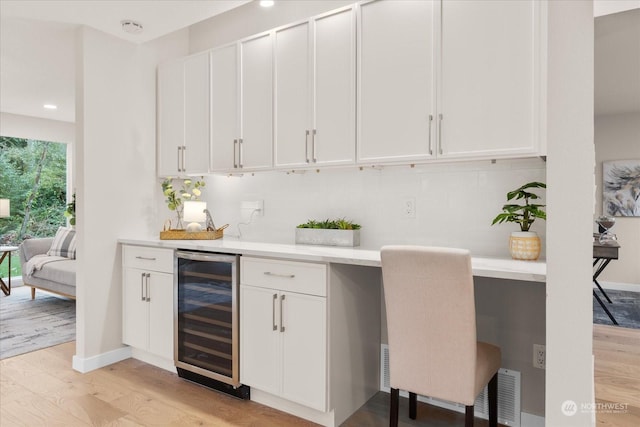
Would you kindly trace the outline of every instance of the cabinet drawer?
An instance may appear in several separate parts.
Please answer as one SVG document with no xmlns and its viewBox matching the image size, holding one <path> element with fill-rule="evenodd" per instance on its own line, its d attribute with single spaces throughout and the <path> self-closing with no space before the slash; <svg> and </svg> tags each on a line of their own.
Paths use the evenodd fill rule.
<svg viewBox="0 0 640 427">
<path fill-rule="evenodd" d="M 241 259 L 241 270 L 240 279 L 242 284 L 275 289 L 285 291 L 301 293 L 320 296 L 326 296 L 327 268 L 325 264 L 320 264 L 272 259 L 255 258 L 242 256 Z"/>
<path fill-rule="evenodd" d="M 171 249 L 165 249 L 137 246 L 123 245 L 123 263 L 125 267 L 135 268 L 153 271 L 169 273 L 173 274 L 174 270 L 174 251 Z"/>
</svg>

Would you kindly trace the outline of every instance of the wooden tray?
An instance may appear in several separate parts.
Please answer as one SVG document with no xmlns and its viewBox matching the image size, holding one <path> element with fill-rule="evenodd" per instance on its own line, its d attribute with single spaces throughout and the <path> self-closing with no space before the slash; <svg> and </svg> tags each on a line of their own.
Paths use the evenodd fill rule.
<svg viewBox="0 0 640 427">
<path fill-rule="evenodd" d="M 209 231 L 189 232 L 183 229 L 174 229 L 164 230 L 160 232 L 160 240 L 212 240 L 219 239 L 223 237 L 223 230 L 227 227 L 222 227 L 213 231 Z"/>
</svg>

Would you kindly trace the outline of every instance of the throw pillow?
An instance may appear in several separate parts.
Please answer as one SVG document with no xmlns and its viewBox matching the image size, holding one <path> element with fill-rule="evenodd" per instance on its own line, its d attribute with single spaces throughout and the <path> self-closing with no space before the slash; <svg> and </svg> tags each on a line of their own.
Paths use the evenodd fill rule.
<svg viewBox="0 0 640 427">
<path fill-rule="evenodd" d="M 75 259 L 76 251 L 76 247 L 75 230 L 70 228 L 60 227 L 57 231 L 51 246 L 47 254 L 50 256 L 58 256 Z"/>
</svg>

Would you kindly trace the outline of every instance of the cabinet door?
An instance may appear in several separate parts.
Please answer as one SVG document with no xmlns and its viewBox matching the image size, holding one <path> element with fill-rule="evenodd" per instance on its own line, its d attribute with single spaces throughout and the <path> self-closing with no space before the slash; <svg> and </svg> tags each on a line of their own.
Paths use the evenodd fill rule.
<svg viewBox="0 0 640 427">
<path fill-rule="evenodd" d="M 311 106 L 312 98 L 311 94 L 310 43 L 311 32 L 309 22 L 306 22 L 275 31 L 275 109 L 275 166 L 295 166 L 304 165 L 310 161 Z"/>
<path fill-rule="evenodd" d="M 381 0 L 361 5 L 359 32 L 359 92 L 358 109 L 359 113 L 358 152 L 358 162 L 408 161 L 428 158 L 432 151 L 430 118 L 434 113 L 434 78 L 433 65 L 434 3 L 430 1 L 409 1 Z"/>
<path fill-rule="evenodd" d="M 123 284 L 123 343 L 130 345 L 130 346 L 146 350 L 148 347 L 148 318 L 149 314 L 148 305 L 145 298 L 146 294 L 146 279 L 144 270 L 126 268 L 123 273 L 124 277 Z"/>
<path fill-rule="evenodd" d="M 162 176 L 175 176 L 181 174 L 182 148 L 184 141 L 184 66 L 183 59 L 160 65 L 157 72 L 158 86 L 157 115 L 158 119 L 157 154 L 157 175 Z"/>
<path fill-rule="evenodd" d="M 327 345 L 326 334 L 326 298 L 294 293 L 284 293 L 280 296 L 282 307 L 282 315 L 281 324 L 284 328 L 282 335 L 282 364 L 283 368 L 282 397 L 289 400 L 311 407 L 320 411 L 326 411 L 326 379 L 327 375 L 326 364 Z"/>
<path fill-rule="evenodd" d="M 209 153 L 209 125 L 210 115 L 209 104 L 210 94 L 209 57 L 208 53 L 189 57 L 185 60 L 184 71 L 185 75 L 184 84 L 185 99 L 184 112 L 185 147 L 183 167 L 188 174 L 208 173 Z"/>
<path fill-rule="evenodd" d="M 239 137 L 239 125 L 238 121 L 239 109 L 239 98 L 237 45 L 233 44 L 211 51 L 211 58 L 211 163 L 212 171 L 225 171 L 232 170 L 237 162 L 235 151 L 237 146 L 235 142 Z"/>
<path fill-rule="evenodd" d="M 355 119 L 356 110 L 355 105 L 356 88 L 355 83 L 355 25 L 354 8 L 349 8 L 315 19 L 314 31 L 315 35 L 314 112 L 314 120 L 311 153 L 312 163 L 320 165 L 346 164 L 355 163 L 356 136 Z"/>
<path fill-rule="evenodd" d="M 271 289 L 257 288 L 241 284 L 240 309 L 240 377 L 242 383 L 273 394 L 279 394 L 280 390 L 281 365 L 280 360 L 280 332 L 278 326 L 278 292 Z"/>
<path fill-rule="evenodd" d="M 440 110 L 442 114 L 441 133 L 442 157 L 534 153 L 537 146 L 536 94 L 537 90 L 536 73 L 538 43 L 535 36 L 538 28 L 540 2 L 535 0 L 511 1 L 490 1 L 476 2 L 447 0 L 442 2 L 442 48 L 441 105 Z"/>
<path fill-rule="evenodd" d="M 149 345 L 148 350 L 153 353 L 164 358 L 172 360 L 173 358 L 174 339 L 173 332 L 174 328 L 173 315 L 174 311 L 173 296 L 173 274 L 151 272 L 149 277 L 148 302 L 149 318 L 148 316 L 149 330 Z"/>
<path fill-rule="evenodd" d="M 273 138 L 272 125 L 273 100 L 272 91 L 273 87 L 272 72 L 272 39 L 271 34 L 266 34 L 241 42 L 241 83 L 242 87 L 241 108 L 241 140 L 238 157 L 240 168 L 251 169 L 263 169 L 272 167 L 272 142 Z"/>
</svg>

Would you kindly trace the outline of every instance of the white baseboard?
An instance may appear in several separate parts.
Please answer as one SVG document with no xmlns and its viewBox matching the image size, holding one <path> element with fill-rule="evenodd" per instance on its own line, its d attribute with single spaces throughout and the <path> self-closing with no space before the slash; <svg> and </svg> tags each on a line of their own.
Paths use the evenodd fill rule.
<svg viewBox="0 0 640 427">
<path fill-rule="evenodd" d="M 640 292 L 640 284 L 627 283 L 617 282 L 599 281 L 600 285 L 607 290 L 618 290 L 623 291 Z"/>
<path fill-rule="evenodd" d="M 174 373 L 178 373 L 172 359 L 166 359 L 143 350 L 131 347 L 132 351 L 131 357 L 149 364 Z"/>
<path fill-rule="evenodd" d="M 131 357 L 132 351 L 130 347 L 123 347 L 121 348 L 104 353 L 86 358 L 82 358 L 76 355 L 73 356 L 72 366 L 74 370 L 85 373 L 101 368 Z"/>
</svg>

